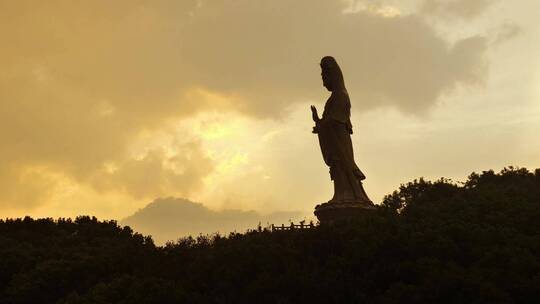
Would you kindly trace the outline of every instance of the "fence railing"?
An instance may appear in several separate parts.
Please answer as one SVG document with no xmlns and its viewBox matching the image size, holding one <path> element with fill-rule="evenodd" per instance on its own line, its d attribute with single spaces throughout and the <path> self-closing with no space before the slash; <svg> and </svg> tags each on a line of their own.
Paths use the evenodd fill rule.
<svg viewBox="0 0 540 304">
<path fill-rule="evenodd" d="M 282 224 L 281 226 L 277 226 L 273 224 L 271 226 L 271 230 L 274 231 L 283 231 L 299 229 L 307 229 L 314 228 L 315 226 L 311 220 L 309 224 L 305 224 L 304 222 L 300 222 L 300 224 L 295 224 L 291 222 L 289 225 Z"/>
</svg>

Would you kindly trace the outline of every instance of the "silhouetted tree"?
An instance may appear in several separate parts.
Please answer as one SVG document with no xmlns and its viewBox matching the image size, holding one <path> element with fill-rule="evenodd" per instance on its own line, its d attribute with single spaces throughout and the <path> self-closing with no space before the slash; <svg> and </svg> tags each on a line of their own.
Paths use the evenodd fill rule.
<svg viewBox="0 0 540 304">
<path fill-rule="evenodd" d="M 150 237 L 145 237 L 112 221 L 99 221 L 93 217 L 82 216 L 75 219 L 9 219 L 0 221 L 0 303 L 324 303 L 533 303 L 540 299 L 540 172 L 510 167 L 498 173 L 491 171 L 471 174 L 466 182 L 459 184 L 443 178 L 434 182 L 419 179 L 405 185 L 386 197 L 376 210 L 353 221 L 311 229 L 276 232 L 254 230 L 243 234 L 233 233 L 225 237 L 219 235 L 188 237 L 157 248 Z"/>
</svg>

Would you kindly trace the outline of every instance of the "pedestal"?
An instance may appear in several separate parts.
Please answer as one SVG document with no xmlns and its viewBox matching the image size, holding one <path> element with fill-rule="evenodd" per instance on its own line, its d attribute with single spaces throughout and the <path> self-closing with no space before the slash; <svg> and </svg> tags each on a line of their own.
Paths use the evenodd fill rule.
<svg viewBox="0 0 540 304">
<path fill-rule="evenodd" d="M 317 217 L 321 224 L 330 224 L 339 221 L 343 221 L 352 220 L 368 212 L 375 210 L 375 206 L 370 202 L 328 202 L 316 206 L 314 213 Z"/>
</svg>

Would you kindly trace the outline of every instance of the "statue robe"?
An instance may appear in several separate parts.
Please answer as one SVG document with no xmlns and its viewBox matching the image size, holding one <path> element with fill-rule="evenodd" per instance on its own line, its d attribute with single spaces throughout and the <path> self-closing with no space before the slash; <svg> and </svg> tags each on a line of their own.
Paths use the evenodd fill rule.
<svg viewBox="0 0 540 304">
<path fill-rule="evenodd" d="M 321 150 L 324 161 L 330 168 L 330 174 L 331 178 L 334 182 L 334 196 L 330 202 L 370 202 L 362 186 L 361 181 L 366 178 L 354 161 L 354 156 L 351 138 L 352 130 L 352 125 L 350 121 L 350 100 L 348 94 L 344 89 L 338 91 L 334 91 L 326 102 L 322 118 L 315 127 L 315 131 L 318 135 Z"/>
</svg>

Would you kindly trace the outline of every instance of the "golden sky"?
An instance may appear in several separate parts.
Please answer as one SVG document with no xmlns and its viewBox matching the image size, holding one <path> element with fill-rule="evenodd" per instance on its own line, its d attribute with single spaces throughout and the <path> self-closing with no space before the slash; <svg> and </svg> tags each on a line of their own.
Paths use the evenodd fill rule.
<svg viewBox="0 0 540 304">
<path fill-rule="evenodd" d="M 359 0 L 355 1 L 329 0 L 152 0 L 78 0 L 0 0 L 0 217 L 96 215 L 101 218 L 121 219 L 159 197 L 180 197 L 200 202 L 208 208 L 254 210 L 264 213 L 279 211 L 300 211 L 309 214 L 315 205 L 331 198 L 332 186 L 315 137 L 311 132 L 310 103 L 322 108 L 329 93 L 321 86 L 319 62 L 324 55 L 334 55 L 342 67 L 352 103 L 353 140 L 357 162 L 367 176 L 364 186 L 376 203 L 403 183 L 419 177 L 465 179 L 468 173 L 511 165 L 540 168 L 540 0 Z"/>
</svg>

